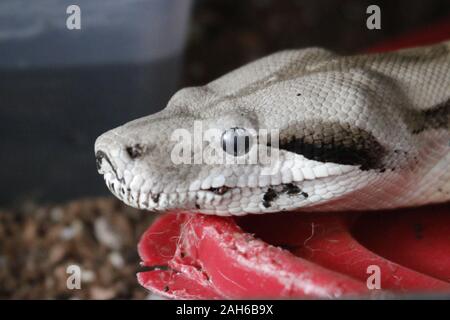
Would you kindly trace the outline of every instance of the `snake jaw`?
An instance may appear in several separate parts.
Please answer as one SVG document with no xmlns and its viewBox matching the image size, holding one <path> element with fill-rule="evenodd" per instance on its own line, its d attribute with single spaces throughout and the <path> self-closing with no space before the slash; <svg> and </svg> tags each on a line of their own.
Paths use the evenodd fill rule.
<svg viewBox="0 0 450 320">
<path fill-rule="evenodd" d="M 159 162 L 162 154 L 167 153 L 167 145 L 153 146 L 149 152 L 148 142 L 121 134 L 124 128 L 120 127 L 99 137 L 96 143 L 96 160 L 99 172 L 103 175 L 107 186 L 116 197 L 130 206 L 151 211 L 163 211 L 174 209 L 226 216 L 291 210 L 301 208 L 309 208 L 343 195 L 353 188 L 356 180 L 350 181 L 348 189 L 340 186 L 331 190 L 327 187 L 358 172 L 358 166 L 326 163 L 308 159 L 300 155 L 281 150 L 278 159 L 269 165 L 230 164 L 224 167 L 220 165 L 178 165 Z"/>
<path fill-rule="evenodd" d="M 295 181 L 273 185 L 251 187 L 247 186 L 227 186 L 225 181 L 224 185 L 207 189 L 187 190 L 189 189 L 169 192 L 159 192 L 154 189 L 147 189 L 143 187 L 148 179 L 142 172 L 139 179 L 126 174 L 123 180 L 117 179 L 116 175 L 111 171 L 104 174 L 105 181 L 110 191 L 120 200 L 133 207 L 157 212 L 172 209 L 226 216 L 252 213 L 257 214 L 261 213 L 291 210 L 303 207 L 307 208 L 321 203 L 346 192 L 345 187 L 325 192 L 319 185 L 327 185 L 327 181 L 347 175 L 354 175 L 355 169 L 351 170 L 347 169 L 348 173 L 335 176 L 324 177 L 299 182 Z M 137 180 L 144 180 L 137 184 L 132 182 Z"/>
</svg>

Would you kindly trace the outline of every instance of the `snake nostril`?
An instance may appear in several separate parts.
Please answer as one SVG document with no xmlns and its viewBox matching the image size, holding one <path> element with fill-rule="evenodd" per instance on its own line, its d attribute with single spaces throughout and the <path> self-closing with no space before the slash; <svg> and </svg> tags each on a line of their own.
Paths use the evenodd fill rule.
<svg viewBox="0 0 450 320">
<path fill-rule="evenodd" d="M 139 144 L 134 144 L 136 145 L 126 147 L 126 151 L 129 156 L 131 159 L 135 159 L 141 156 L 144 152 L 144 148 L 143 146 Z"/>
</svg>

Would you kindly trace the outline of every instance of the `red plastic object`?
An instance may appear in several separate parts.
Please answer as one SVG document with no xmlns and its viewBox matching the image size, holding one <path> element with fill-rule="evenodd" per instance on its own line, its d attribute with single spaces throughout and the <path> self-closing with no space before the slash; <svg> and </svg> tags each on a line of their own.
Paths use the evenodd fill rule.
<svg viewBox="0 0 450 320">
<path fill-rule="evenodd" d="M 139 253 L 146 266 L 167 265 L 170 270 L 151 271 L 138 274 L 140 283 L 151 290 L 170 297 L 181 298 L 238 298 L 315 296 L 334 297 L 343 294 L 358 294 L 368 291 L 365 285 L 349 277 L 321 267 L 305 260 L 294 256 L 287 251 L 258 240 L 238 227 L 233 219 L 209 216 L 186 214 L 170 214 L 162 217 L 145 233 L 139 245 Z"/>
<path fill-rule="evenodd" d="M 396 37 L 388 41 L 383 42 L 368 49 L 366 52 L 383 52 L 393 50 L 421 45 L 428 45 L 450 39 L 450 16 L 448 18 L 437 23 L 428 26 L 414 32 Z"/>
<path fill-rule="evenodd" d="M 450 292 L 450 205 L 436 206 L 377 213 L 323 214 L 282 213 L 254 216 L 247 216 L 235 219 L 191 214 L 167 214 L 159 218 L 144 234 L 139 245 L 139 253 L 146 266 L 164 266 L 163 269 L 138 273 L 139 282 L 148 289 L 168 297 L 189 299 L 198 298 L 283 298 L 320 297 L 325 298 L 367 295 L 380 292 L 368 290 L 366 283 L 368 276 L 367 269 L 371 264 L 381 268 L 381 288 L 395 292 Z"/>
<path fill-rule="evenodd" d="M 137 247 L 144 265 L 150 269 L 138 274 L 140 284 L 152 291 L 170 298 L 192 299 L 241 298 L 296 298 L 315 297 L 328 298 L 348 296 L 368 296 L 387 291 L 398 293 L 450 293 L 450 203 L 435 206 L 380 212 L 326 214 L 284 213 L 245 216 L 238 218 L 225 218 L 195 214 L 169 213 L 162 216 L 144 233 Z M 428 28 L 369 49 L 368 52 L 386 51 L 410 46 L 429 44 L 450 38 L 450 21 L 446 20 Z M 367 289 L 368 266 L 379 266 L 382 291 Z"/>
</svg>

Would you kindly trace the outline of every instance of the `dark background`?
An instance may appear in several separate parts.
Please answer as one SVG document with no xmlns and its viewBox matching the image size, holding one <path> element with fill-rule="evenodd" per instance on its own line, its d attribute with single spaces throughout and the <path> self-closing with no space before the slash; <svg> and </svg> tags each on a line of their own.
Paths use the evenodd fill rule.
<svg viewBox="0 0 450 320">
<path fill-rule="evenodd" d="M 384 1 L 360 0 L 246 0 L 242 1 L 212 0 L 198 1 L 194 9 L 190 27 L 189 39 L 186 51 L 182 85 L 201 85 L 249 61 L 282 49 L 321 46 L 343 54 L 350 54 L 360 51 L 384 41 L 442 20 L 450 20 L 450 1 L 442 0 L 388 0 Z M 377 4 L 381 10 L 381 30 L 370 30 L 366 29 L 367 6 Z"/>
</svg>

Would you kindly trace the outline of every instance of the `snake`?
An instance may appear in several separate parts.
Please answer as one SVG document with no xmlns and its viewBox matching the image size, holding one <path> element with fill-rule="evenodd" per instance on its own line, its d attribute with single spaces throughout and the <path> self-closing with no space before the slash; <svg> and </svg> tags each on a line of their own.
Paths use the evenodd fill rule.
<svg viewBox="0 0 450 320">
<path fill-rule="evenodd" d="M 173 95 L 165 108 L 158 112 L 132 121 L 101 134 L 95 142 L 96 165 L 110 191 L 129 206 L 155 212 L 174 210 L 223 216 L 232 216 L 296 210 L 302 212 L 377 210 L 412 207 L 450 201 L 450 41 L 387 52 L 341 55 L 319 47 L 280 51 L 244 65 L 203 86 L 182 88 Z"/>
</svg>

